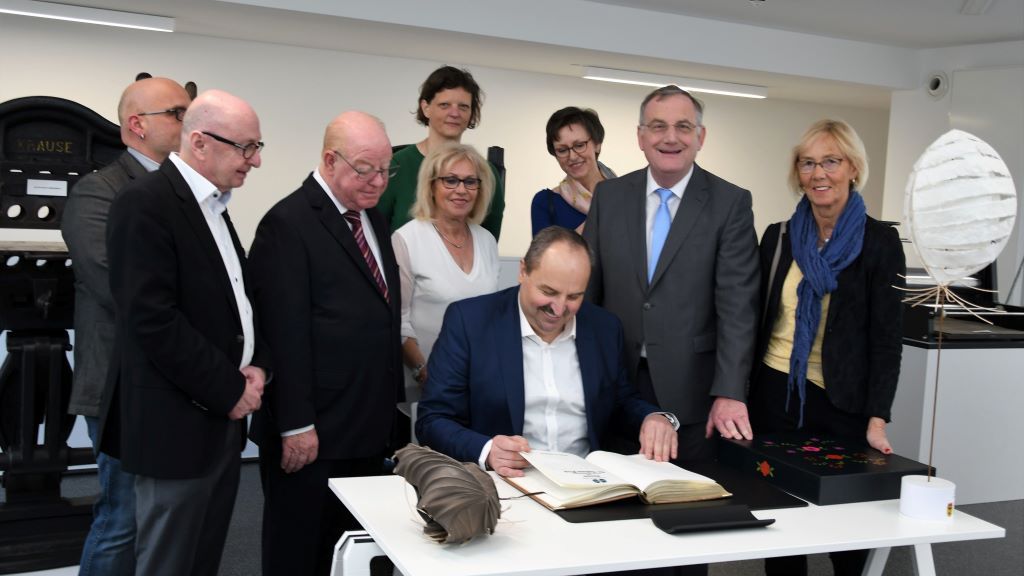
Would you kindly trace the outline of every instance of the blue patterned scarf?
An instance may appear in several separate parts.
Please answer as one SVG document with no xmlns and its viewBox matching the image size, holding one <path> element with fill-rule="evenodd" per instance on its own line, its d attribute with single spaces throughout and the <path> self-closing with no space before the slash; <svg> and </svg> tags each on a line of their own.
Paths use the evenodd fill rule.
<svg viewBox="0 0 1024 576">
<path fill-rule="evenodd" d="M 800 401 L 799 427 L 803 426 L 803 412 L 806 395 L 807 362 L 821 318 L 821 301 L 824 295 L 836 290 L 838 274 L 861 254 L 866 218 L 866 211 L 862 196 L 851 188 L 848 200 L 829 240 L 819 252 L 818 245 L 818 228 L 806 196 L 802 197 L 790 221 L 790 238 L 793 257 L 804 276 L 797 288 L 797 306 L 786 401 L 787 410 L 792 390 L 796 388 Z"/>
</svg>

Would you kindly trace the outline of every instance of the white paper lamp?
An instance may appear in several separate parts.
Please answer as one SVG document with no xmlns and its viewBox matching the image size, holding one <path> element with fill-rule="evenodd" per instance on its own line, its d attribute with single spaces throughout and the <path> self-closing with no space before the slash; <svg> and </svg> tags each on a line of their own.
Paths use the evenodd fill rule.
<svg viewBox="0 0 1024 576">
<path fill-rule="evenodd" d="M 939 304 L 940 324 L 943 302 L 950 300 L 963 305 L 969 310 L 978 308 L 951 292 L 947 286 L 984 268 L 993 262 L 1008 242 L 1016 217 L 1016 191 L 1008 168 L 999 155 L 990 145 L 973 135 L 959 130 L 951 130 L 932 143 L 917 160 L 909 177 L 905 196 L 904 219 L 906 231 L 925 268 L 937 285 L 932 288 L 908 291 L 918 293 L 906 300 L 916 305 L 932 300 Z M 919 519 L 949 521 L 953 516 L 956 484 L 933 476 L 908 475 L 901 480 L 900 514 Z M 933 405 L 932 445 L 929 451 L 929 470 L 932 463 L 935 432 L 935 411 Z M 936 370 L 934 401 L 938 403 L 938 375 Z M 941 330 L 937 351 L 941 355 Z"/>
<path fill-rule="evenodd" d="M 915 163 L 908 182 L 905 198 L 905 221 L 908 234 L 927 271 L 939 285 L 945 286 L 979 271 L 994 261 L 1007 243 L 1013 228 L 1016 212 L 1016 192 L 1009 170 L 997 152 L 988 144 L 975 136 L 959 130 L 951 130 L 932 143 Z"/>
</svg>

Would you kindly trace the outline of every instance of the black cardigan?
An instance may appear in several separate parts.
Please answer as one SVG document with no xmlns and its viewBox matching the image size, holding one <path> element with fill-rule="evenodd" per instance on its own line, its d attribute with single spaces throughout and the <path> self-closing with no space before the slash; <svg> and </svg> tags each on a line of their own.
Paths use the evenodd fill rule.
<svg viewBox="0 0 1024 576">
<path fill-rule="evenodd" d="M 838 287 L 831 295 L 822 348 L 822 361 L 826 393 L 834 406 L 846 412 L 889 420 L 899 374 L 902 349 L 902 333 L 903 293 L 893 286 L 905 286 L 905 256 L 896 230 L 868 216 L 866 223 L 862 253 L 838 276 Z M 763 360 L 778 311 L 782 286 L 793 259 L 788 231 L 783 235 L 779 261 L 771 287 L 766 286 L 782 223 L 769 225 L 762 239 L 760 247 L 762 301 L 767 308 L 764 322 L 760 325 L 753 382 L 758 382 L 757 373 L 764 368 Z"/>
</svg>

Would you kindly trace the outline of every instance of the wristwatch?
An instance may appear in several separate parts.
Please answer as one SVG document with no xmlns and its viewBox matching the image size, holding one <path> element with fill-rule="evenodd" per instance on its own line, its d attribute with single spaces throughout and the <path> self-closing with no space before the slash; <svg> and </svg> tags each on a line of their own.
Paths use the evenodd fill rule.
<svg viewBox="0 0 1024 576">
<path fill-rule="evenodd" d="M 675 431 L 678 431 L 680 427 L 680 422 L 675 415 L 669 412 L 659 412 L 659 414 L 665 417 L 669 422 L 672 426 Z"/>
</svg>

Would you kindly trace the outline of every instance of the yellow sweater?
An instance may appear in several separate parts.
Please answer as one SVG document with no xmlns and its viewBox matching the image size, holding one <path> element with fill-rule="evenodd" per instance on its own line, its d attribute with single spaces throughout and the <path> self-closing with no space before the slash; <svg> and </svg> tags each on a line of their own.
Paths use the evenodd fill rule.
<svg viewBox="0 0 1024 576">
<path fill-rule="evenodd" d="M 774 323 L 764 359 L 764 363 L 775 370 L 788 374 L 795 330 L 795 319 L 797 304 L 797 286 L 804 277 L 795 260 L 789 268 L 781 291 L 778 315 Z M 808 360 L 806 379 L 821 388 L 825 388 L 821 359 L 821 350 L 831 294 L 825 294 L 821 301 L 821 315 Z"/>
</svg>

